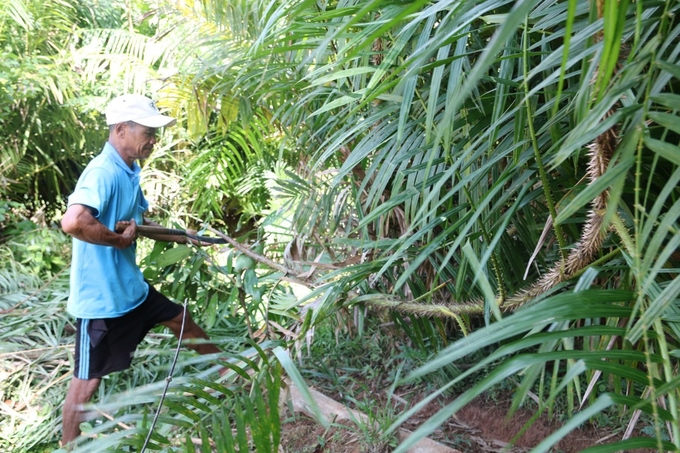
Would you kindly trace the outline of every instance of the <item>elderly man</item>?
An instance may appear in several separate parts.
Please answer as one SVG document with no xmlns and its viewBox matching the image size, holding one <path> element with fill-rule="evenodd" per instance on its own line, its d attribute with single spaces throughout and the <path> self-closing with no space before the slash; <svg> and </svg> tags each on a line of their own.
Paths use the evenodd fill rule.
<svg viewBox="0 0 680 453">
<path fill-rule="evenodd" d="M 77 329 L 74 372 L 63 408 L 63 430 L 62 445 L 66 445 L 80 435 L 79 425 L 83 418 L 82 406 L 90 400 L 104 375 L 129 368 L 134 351 L 149 330 L 159 324 L 167 326 L 179 337 L 183 316 L 183 307 L 172 302 L 147 283 L 136 262 L 135 245 L 138 224 L 142 224 L 148 204 L 139 186 L 140 167 L 134 161 L 149 157 L 157 140 L 158 128 L 175 125 L 176 119 L 161 114 L 152 100 L 144 96 L 127 94 L 112 100 L 105 111 L 109 137 L 101 153 L 88 164 L 68 200 L 68 208 L 61 222 L 63 230 L 73 237 L 73 252 L 68 312 L 77 318 Z M 183 339 L 208 339 L 206 333 L 186 314 Z M 188 346 L 202 354 L 220 352 L 215 345 L 206 342 Z M 156 240 L 186 242 L 188 238 L 180 236 L 155 236 Z M 121 234 L 116 233 L 117 224 L 125 229 Z"/>
</svg>

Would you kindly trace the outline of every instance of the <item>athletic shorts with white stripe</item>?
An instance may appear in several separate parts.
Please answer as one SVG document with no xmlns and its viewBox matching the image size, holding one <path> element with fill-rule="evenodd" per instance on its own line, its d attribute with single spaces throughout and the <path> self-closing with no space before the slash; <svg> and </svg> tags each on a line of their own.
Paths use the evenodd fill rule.
<svg viewBox="0 0 680 453">
<path fill-rule="evenodd" d="M 96 319 L 77 319 L 77 324 L 74 377 L 85 380 L 102 377 L 113 372 L 119 371 L 129 368 L 135 351 L 138 345 L 152 328 L 160 323 L 172 319 L 181 313 L 182 306 L 171 301 L 157 291 L 150 285 L 148 295 L 144 302 L 131 311 L 118 318 Z"/>
</svg>

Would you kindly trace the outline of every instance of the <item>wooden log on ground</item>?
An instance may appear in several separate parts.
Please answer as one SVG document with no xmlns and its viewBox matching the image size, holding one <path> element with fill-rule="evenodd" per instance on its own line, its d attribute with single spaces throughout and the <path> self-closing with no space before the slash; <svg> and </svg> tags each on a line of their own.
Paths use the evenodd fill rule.
<svg viewBox="0 0 680 453">
<path fill-rule="evenodd" d="M 327 425 L 332 422 L 349 422 L 354 423 L 358 420 L 362 423 L 369 423 L 368 418 L 365 414 L 355 410 L 349 409 L 340 403 L 332 399 L 313 389 L 309 389 L 312 398 L 316 403 L 319 409 L 320 414 L 315 414 L 314 410 L 308 404 L 298 388 L 289 380 L 285 380 L 285 388 L 281 391 L 280 402 L 285 404 L 290 401 L 295 412 L 301 412 L 323 424 Z M 448 447 L 428 438 L 424 438 L 408 450 L 409 453 L 462 453 L 459 451 Z M 404 429 L 399 429 L 397 436 L 398 442 L 403 442 L 412 433 Z M 324 417 L 324 420 L 318 420 L 318 416 Z"/>
</svg>

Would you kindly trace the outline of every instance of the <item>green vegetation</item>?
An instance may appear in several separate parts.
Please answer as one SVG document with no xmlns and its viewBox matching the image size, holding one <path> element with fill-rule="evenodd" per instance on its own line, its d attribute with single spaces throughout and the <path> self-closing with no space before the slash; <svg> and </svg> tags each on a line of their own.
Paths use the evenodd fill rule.
<svg viewBox="0 0 680 453">
<path fill-rule="evenodd" d="M 53 448 L 72 351 L 72 320 L 63 312 L 68 286 L 69 241 L 55 227 L 79 172 L 106 138 L 100 111 L 111 96 L 127 90 L 152 95 L 179 120 L 179 127 L 166 131 L 142 173 L 155 218 L 169 225 L 222 230 L 256 253 L 258 261 L 238 250 L 142 243 L 145 275 L 178 301 L 189 300 L 190 310 L 223 346 L 234 373 L 217 383 L 207 373 L 217 360 L 184 353 L 152 442 L 169 451 L 235 451 L 270 451 L 279 441 L 276 400 L 282 376 L 294 377 L 307 343 L 328 349 L 327 357 L 352 346 L 314 338 L 329 324 L 352 333 L 341 342 L 377 335 L 374 318 L 385 317 L 408 347 L 389 348 L 393 385 L 426 384 L 432 395 L 458 395 L 395 451 L 432 432 L 476 396 L 514 378 L 518 383 L 513 409 L 535 392 L 538 413 L 559 414 L 566 424 L 535 449 L 543 452 L 576 426 L 610 417 L 627 421 L 644 420 L 646 437 L 595 448 L 591 451 L 620 451 L 644 444 L 656 450 L 680 451 L 678 356 L 680 337 L 679 223 L 680 207 L 680 27 L 677 1 L 521 1 L 198 1 L 176 2 L 12 0 L 0 4 L 0 216 L 0 353 L 3 357 L 0 383 L 0 449 L 19 452 Z M 148 337 L 133 370 L 105 379 L 96 407 L 103 412 L 92 426 L 82 451 L 135 451 L 143 441 L 176 343 L 160 330 Z M 336 361 L 304 369 L 304 379 L 340 382 L 347 376 Z M 419 406 L 390 418 L 380 440 L 387 441 Z"/>
</svg>

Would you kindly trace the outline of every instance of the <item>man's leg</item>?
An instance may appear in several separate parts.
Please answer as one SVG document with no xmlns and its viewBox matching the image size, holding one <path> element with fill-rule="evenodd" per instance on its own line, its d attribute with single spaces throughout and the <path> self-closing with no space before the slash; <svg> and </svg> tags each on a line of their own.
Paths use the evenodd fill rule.
<svg viewBox="0 0 680 453">
<path fill-rule="evenodd" d="M 182 333 L 182 340 L 190 339 L 188 340 L 196 339 L 209 340 L 208 336 L 202 328 L 196 324 L 187 309 L 186 314 L 186 319 L 183 320 L 185 310 L 182 306 L 171 301 L 152 286 L 149 286 L 149 295 L 143 306 L 146 311 L 144 317 L 149 321 L 151 326 L 160 324 L 170 328 L 174 335 L 179 338 Z M 210 342 L 192 343 L 185 345 L 200 354 L 212 354 L 222 352 L 219 348 Z M 224 375 L 227 371 L 226 367 L 219 370 L 220 375 Z M 169 320 L 167 316 L 173 316 Z M 184 321 L 184 329 L 181 329 Z"/>
<path fill-rule="evenodd" d="M 70 384 L 63 408 L 63 427 L 62 446 L 66 447 L 68 443 L 76 439 L 80 434 L 80 424 L 83 420 L 84 411 L 81 406 L 90 401 L 100 383 L 101 379 L 96 378 L 85 380 L 73 377 Z"/>
<path fill-rule="evenodd" d="M 209 338 L 203 329 L 194 322 L 188 311 L 187 310 L 184 325 L 184 330 L 182 334 L 182 339 L 204 339 L 208 340 Z M 217 353 L 222 352 L 218 347 L 211 343 L 196 343 L 187 345 L 190 349 L 194 350 L 200 354 L 206 354 Z M 183 314 L 181 310 L 178 315 L 171 319 L 160 324 L 169 327 L 177 338 L 179 338 L 182 327 L 182 322 Z"/>
</svg>

